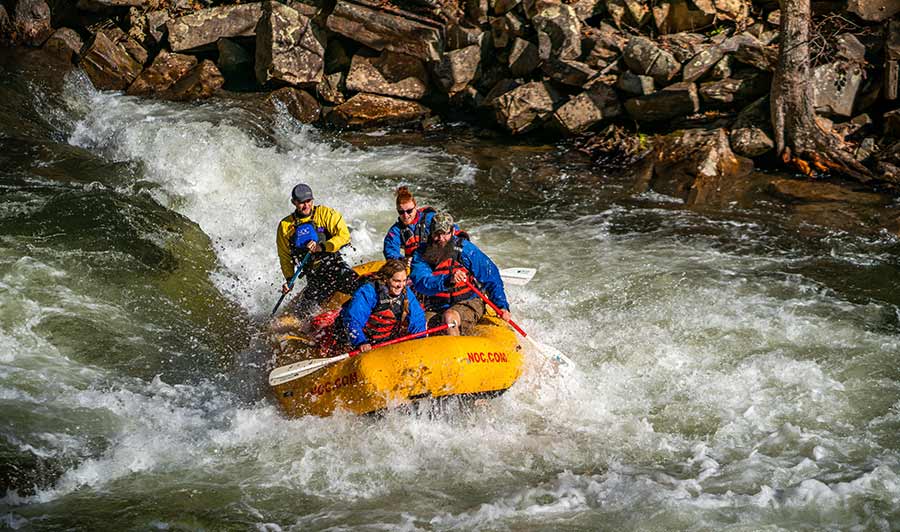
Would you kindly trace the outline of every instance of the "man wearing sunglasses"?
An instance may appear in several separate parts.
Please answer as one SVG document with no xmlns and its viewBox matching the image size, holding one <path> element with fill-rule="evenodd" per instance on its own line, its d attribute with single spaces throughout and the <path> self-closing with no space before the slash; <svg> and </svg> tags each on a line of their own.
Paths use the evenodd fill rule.
<svg viewBox="0 0 900 532">
<path fill-rule="evenodd" d="M 406 186 L 398 187 L 396 198 L 396 204 L 398 219 L 391 227 L 384 238 L 383 251 L 385 259 L 405 259 L 408 265 L 410 263 L 413 253 L 427 243 L 435 211 L 432 207 L 418 208 L 415 199 Z M 454 225 L 454 233 L 460 232 L 458 226 Z"/>
<path fill-rule="evenodd" d="M 296 210 L 279 222 L 276 238 L 277 248 L 281 269 L 286 281 L 282 287 L 282 293 L 286 294 L 292 290 L 291 280 L 295 273 L 295 266 L 304 270 L 300 273 L 307 276 L 307 286 L 293 304 L 293 311 L 301 318 L 308 316 L 316 306 L 337 291 L 352 294 L 357 287 L 359 277 L 346 263 L 340 253 L 341 248 L 350 243 L 350 233 L 342 215 L 334 209 L 323 205 L 315 205 L 311 188 L 302 182 L 292 189 L 291 200 Z"/>
</svg>

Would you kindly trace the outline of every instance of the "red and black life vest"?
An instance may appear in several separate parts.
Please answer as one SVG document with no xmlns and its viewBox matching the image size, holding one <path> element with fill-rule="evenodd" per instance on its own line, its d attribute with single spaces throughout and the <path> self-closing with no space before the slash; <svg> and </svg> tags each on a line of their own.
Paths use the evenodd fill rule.
<svg viewBox="0 0 900 532">
<path fill-rule="evenodd" d="M 466 300 L 474 297 L 474 292 L 463 282 L 457 283 L 448 289 L 435 295 L 426 297 L 426 308 L 445 308 L 451 306 L 457 302 Z M 455 237 L 452 244 L 454 248 L 450 258 L 446 259 L 438 264 L 430 264 L 433 276 L 439 276 L 451 274 L 455 271 L 461 269 L 465 271 L 469 279 L 473 282 L 477 282 L 471 272 L 463 266 L 460 260 L 464 238 Z"/>
<path fill-rule="evenodd" d="M 399 296 L 391 298 L 387 285 L 375 280 L 374 285 L 378 301 L 363 329 L 364 334 L 371 344 L 388 340 L 402 330 L 408 315 L 407 289 L 405 285 Z"/>
<path fill-rule="evenodd" d="M 413 227 L 401 223 L 401 227 L 400 231 L 401 241 L 406 257 L 411 257 L 414 252 L 418 249 L 419 245 L 427 240 L 429 228 L 425 222 L 426 214 L 436 212 L 432 207 L 427 206 L 418 209 L 416 222 Z"/>
</svg>

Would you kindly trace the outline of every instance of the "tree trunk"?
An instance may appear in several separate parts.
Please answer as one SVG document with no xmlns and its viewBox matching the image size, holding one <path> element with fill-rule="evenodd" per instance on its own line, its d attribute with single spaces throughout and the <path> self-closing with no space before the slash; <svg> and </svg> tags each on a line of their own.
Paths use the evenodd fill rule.
<svg viewBox="0 0 900 532">
<path fill-rule="evenodd" d="M 809 54 L 809 40 L 811 17 L 809 0 L 780 0 L 781 10 L 781 40 L 778 63 L 773 80 L 771 94 L 771 116 L 777 152 L 786 164 L 792 164 L 808 175 L 812 175 L 816 170 L 823 171 L 833 170 L 853 177 L 865 182 L 872 178 L 870 171 L 855 159 L 847 150 L 846 143 L 828 127 L 822 127 L 815 115 L 811 64 Z"/>
</svg>

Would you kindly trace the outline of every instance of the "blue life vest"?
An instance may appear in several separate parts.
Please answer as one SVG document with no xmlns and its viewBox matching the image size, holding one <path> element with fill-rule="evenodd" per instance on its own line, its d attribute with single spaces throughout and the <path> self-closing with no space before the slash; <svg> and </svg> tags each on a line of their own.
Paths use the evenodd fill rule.
<svg viewBox="0 0 900 532">
<path fill-rule="evenodd" d="M 323 242 L 324 228 L 318 228 L 314 223 L 310 222 L 300 223 L 295 225 L 295 231 L 291 241 L 291 250 L 293 255 L 297 255 L 303 253 L 307 248 L 307 244 L 312 241 L 317 242 Z"/>
</svg>

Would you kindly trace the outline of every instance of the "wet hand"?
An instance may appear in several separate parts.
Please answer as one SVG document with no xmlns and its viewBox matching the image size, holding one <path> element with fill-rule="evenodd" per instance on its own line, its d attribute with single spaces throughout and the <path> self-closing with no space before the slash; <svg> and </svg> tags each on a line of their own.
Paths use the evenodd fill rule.
<svg viewBox="0 0 900 532">
<path fill-rule="evenodd" d="M 511 319 L 511 315 L 509 311 L 510 310 L 501 309 L 499 314 L 500 318 L 507 322 Z"/>
<path fill-rule="evenodd" d="M 364 353 L 370 351 L 372 348 L 371 344 L 367 343 L 366 343 L 359 345 L 359 351 Z"/>
<path fill-rule="evenodd" d="M 455 284 L 464 283 L 467 279 L 467 275 L 465 271 L 463 270 L 456 270 L 453 274 L 453 280 Z"/>
<path fill-rule="evenodd" d="M 320 251 L 322 251 L 324 248 L 318 244 L 318 242 L 313 241 L 309 241 L 306 246 L 308 250 L 310 253 L 314 253 Z"/>
<path fill-rule="evenodd" d="M 281 290 L 283 294 L 286 294 L 292 290 L 292 288 L 287 282 L 282 285 Z"/>
</svg>

